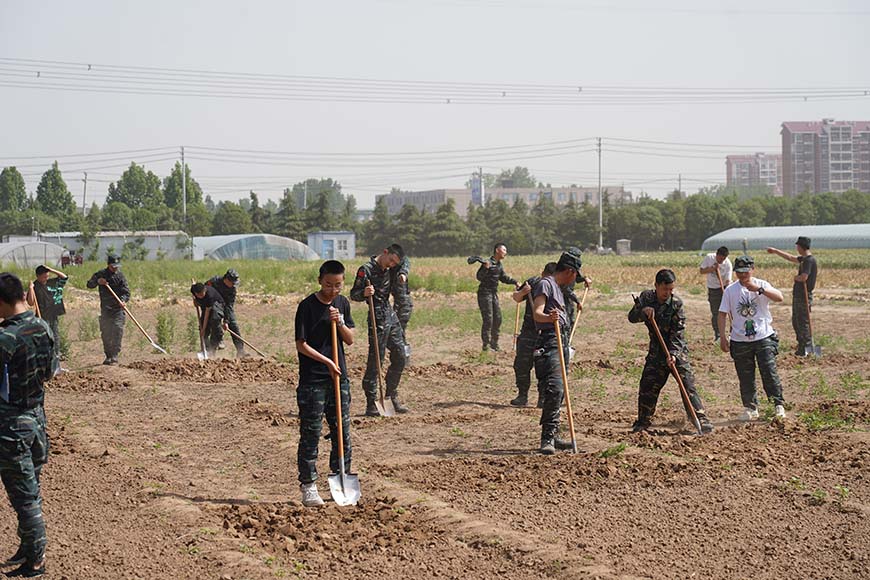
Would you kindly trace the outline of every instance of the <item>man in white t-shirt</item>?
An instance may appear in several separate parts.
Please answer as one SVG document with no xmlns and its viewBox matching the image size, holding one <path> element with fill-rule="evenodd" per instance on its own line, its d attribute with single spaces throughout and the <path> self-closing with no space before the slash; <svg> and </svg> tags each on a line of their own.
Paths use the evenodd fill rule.
<svg viewBox="0 0 870 580">
<path fill-rule="evenodd" d="M 731 284 L 732 270 L 732 264 L 728 258 L 729 250 L 726 246 L 720 246 L 715 253 L 707 254 L 702 261 L 699 269 L 701 274 L 706 274 L 706 284 L 711 313 L 711 323 L 714 331 L 715 341 L 719 342 L 718 312 L 724 290 Z"/>
<path fill-rule="evenodd" d="M 737 371 L 744 410 L 740 420 L 748 421 L 759 418 L 755 372 L 757 365 L 762 378 L 763 387 L 768 399 L 775 404 L 775 414 L 778 419 L 785 419 L 785 413 L 781 382 L 777 372 L 776 363 L 779 342 L 772 325 L 769 302 L 783 302 L 783 294 L 767 282 L 752 276 L 755 268 L 753 257 L 741 256 L 735 260 L 735 271 L 738 282 L 725 289 L 719 310 L 718 321 L 720 332 L 720 346 L 723 352 L 730 352 Z M 730 333 L 727 327 L 729 313 L 731 318 Z"/>
</svg>

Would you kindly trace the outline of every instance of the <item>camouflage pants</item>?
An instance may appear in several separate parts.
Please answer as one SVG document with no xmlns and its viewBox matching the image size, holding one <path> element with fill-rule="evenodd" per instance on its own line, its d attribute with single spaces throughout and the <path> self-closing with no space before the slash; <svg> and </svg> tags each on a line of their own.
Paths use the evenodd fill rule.
<svg viewBox="0 0 870 580">
<path fill-rule="evenodd" d="M 557 434 L 560 422 L 560 412 L 564 394 L 564 385 L 562 380 L 560 359 L 556 334 L 552 331 L 542 331 L 537 340 L 534 355 L 534 365 L 539 395 L 542 399 L 542 413 L 540 421 L 542 439 L 554 438 Z M 565 350 L 564 355 L 566 362 L 568 357 L 567 348 Z M 567 344 L 567 337 L 563 337 L 563 346 Z"/>
<path fill-rule="evenodd" d="M 730 353 L 735 365 L 740 385 L 740 389 L 743 406 L 747 408 L 756 409 L 758 404 L 756 388 L 756 362 L 762 378 L 763 387 L 768 399 L 776 405 L 783 404 L 782 386 L 776 365 L 776 357 L 778 353 L 778 339 L 775 334 L 763 339 L 750 342 L 730 341 Z"/>
<path fill-rule="evenodd" d="M 222 306 L 215 304 L 211 309 L 207 323 L 204 332 L 204 336 L 205 346 L 209 354 L 214 354 L 223 338 L 224 333 L 222 325 L 224 318 L 224 311 Z M 202 318 L 200 318 L 200 325 L 202 325 Z"/>
<path fill-rule="evenodd" d="M 521 397 L 527 397 L 531 384 L 531 372 L 535 363 L 534 358 L 535 344 L 538 337 L 531 335 L 527 335 L 521 334 L 518 338 L 516 348 L 515 359 L 513 365 L 517 390 Z"/>
<path fill-rule="evenodd" d="M 802 285 L 795 285 L 793 292 L 792 315 L 792 325 L 796 335 L 797 343 L 796 352 L 802 355 L 806 346 L 810 345 L 810 337 L 811 339 L 809 314 L 807 310 L 807 302 Z M 808 299 L 811 313 L 813 301 L 812 293 L 810 293 Z"/>
<path fill-rule="evenodd" d="M 115 358 L 120 354 L 126 318 L 126 312 L 122 309 L 102 309 L 99 320 L 101 336 L 103 344 L 105 356 L 108 358 Z"/>
<path fill-rule="evenodd" d="M 723 296 L 723 292 L 721 288 L 707 288 L 708 300 L 710 306 L 711 318 L 711 324 L 713 328 L 715 338 L 719 339 L 718 317 L 719 309 Z"/>
<path fill-rule="evenodd" d="M 297 388 L 297 399 L 300 423 L 300 436 L 297 454 L 299 477 L 300 483 L 310 483 L 317 479 L 316 465 L 324 414 L 330 429 L 332 445 L 329 462 L 331 472 L 338 473 L 339 466 L 336 406 L 334 384 L 331 380 L 299 384 Z M 345 472 L 350 473 L 352 451 L 350 435 L 350 384 L 346 376 L 342 376 L 340 383 Z"/>
<path fill-rule="evenodd" d="M 477 298 L 482 318 L 481 338 L 484 349 L 491 345 L 494 349 L 498 348 L 499 334 L 502 321 L 502 315 L 499 303 L 498 294 L 497 290 L 478 290 Z"/>
<path fill-rule="evenodd" d="M 49 326 L 51 330 L 54 343 L 53 351 L 56 359 L 60 357 L 60 346 L 61 342 L 59 328 L 59 319 L 56 317 L 52 319 L 45 319 L 45 321 Z"/>
<path fill-rule="evenodd" d="M 381 365 L 384 366 L 386 350 L 390 352 L 390 364 L 385 377 L 386 396 L 392 397 L 397 395 L 401 375 L 406 364 L 405 340 L 403 330 L 393 309 L 388 307 L 376 312 L 378 332 L 377 336 Z M 371 322 L 369 318 L 368 323 L 369 344 L 367 365 L 362 384 L 367 400 L 373 400 L 378 397 L 378 371 L 373 338 Z"/>
<path fill-rule="evenodd" d="M 45 429 L 45 416 L 43 406 L 34 409 L 7 411 L 0 413 L 0 476 L 18 520 L 17 533 L 29 563 L 39 563 L 44 555 L 46 543 L 46 534 L 43 516 L 39 482 L 41 469 L 47 460 L 49 444 Z"/>
<path fill-rule="evenodd" d="M 229 329 L 237 335 L 241 336 L 241 332 L 234 311 L 234 305 L 225 305 L 224 310 L 224 319 L 227 323 Z M 241 339 L 231 335 L 233 343 L 238 353 L 244 351 L 244 344 Z"/>
<path fill-rule="evenodd" d="M 638 422 L 645 425 L 649 425 L 655 413 L 660 392 L 672 374 L 664 359 L 656 357 L 646 359 L 639 386 L 638 403 Z M 695 387 L 694 375 L 690 363 L 685 357 L 679 356 L 676 360 L 676 368 L 682 380 L 692 405 L 695 411 L 703 412 L 703 405 Z M 691 412 L 686 408 L 687 417 Z"/>
<path fill-rule="evenodd" d="M 394 308 L 403 331 L 405 332 L 413 310 L 413 302 L 407 284 L 398 284 L 395 293 L 393 294 L 394 300 Z"/>
</svg>

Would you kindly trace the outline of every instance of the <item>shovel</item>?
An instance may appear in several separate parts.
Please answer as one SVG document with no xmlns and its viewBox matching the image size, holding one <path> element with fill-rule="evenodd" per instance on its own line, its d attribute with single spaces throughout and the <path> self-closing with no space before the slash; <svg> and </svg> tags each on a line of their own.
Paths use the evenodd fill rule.
<svg viewBox="0 0 870 580">
<path fill-rule="evenodd" d="M 576 314 L 575 318 L 570 334 L 568 343 L 569 347 L 571 346 L 576 330 L 579 319 L 583 309 L 588 292 L 589 288 L 585 287 L 583 296 L 580 302 L 580 308 Z"/>
<path fill-rule="evenodd" d="M 805 303 L 807 312 L 810 335 L 810 344 L 805 347 L 805 356 L 811 356 L 809 355 L 822 356 L 822 347 L 814 345 L 813 331 L 810 307 L 808 297 L 808 292 L 806 280 L 803 281 Z"/>
<path fill-rule="evenodd" d="M 370 296 L 367 298 L 372 329 L 372 337 L 377 369 L 377 379 L 379 391 L 379 396 L 375 403 L 377 410 L 381 416 L 390 417 L 394 416 L 396 413 L 392 400 L 385 398 L 384 393 L 379 347 L 377 326 L 375 312 L 373 302 L 373 298 Z"/>
<path fill-rule="evenodd" d="M 557 338 L 557 343 L 559 351 L 560 367 L 564 390 L 564 396 L 565 400 L 572 446 L 572 452 L 577 454 L 577 444 L 570 397 L 566 369 L 566 364 L 559 322 L 555 319 L 554 327 Z"/>
<path fill-rule="evenodd" d="M 38 318 L 42 318 L 37 298 L 34 287 L 32 281 L 29 288 L 29 292 L 32 298 L 33 302 L 34 313 Z"/>
<path fill-rule="evenodd" d="M 339 467 L 339 473 L 328 475 L 328 482 L 332 498 L 338 506 L 357 505 L 361 495 L 358 476 L 354 474 L 345 473 L 342 407 L 341 401 L 340 376 L 334 374 L 334 381 L 336 416 L 337 423 L 336 427 Z M 332 320 L 331 326 L 333 363 L 339 367 L 337 326 L 336 321 Z"/>
<path fill-rule="evenodd" d="M 154 349 L 165 355 L 169 354 L 152 339 L 135 317 L 129 310 L 126 304 L 122 301 L 120 299 L 108 283 L 106 283 L 105 286 L 121 307 L 130 317 L 138 328 L 149 342 Z"/>
<path fill-rule="evenodd" d="M 516 303 L 515 326 L 514 337 L 513 344 L 513 348 L 516 352 L 518 343 L 520 323 L 521 311 L 521 305 L 524 303 Z"/>
<path fill-rule="evenodd" d="M 671 372 L 677 381 L 681 396 L 688 415 L 697 430 L 699 436 L 703 434 L 700 423 L 694 408 L 690 400 L 681 377 L 677 369 L 674 359 L 669 352 L 654 317 L 650 317 L 649 321 L 657 336 L 662 349 L 668 355 L 668 366 Z"/>
<path fill-rule="evenodd" d="M 269 358 L 268 356 L 258 349 L 251 344 L 238 334 L 234 332 L 226 326 L 226 331 L 234 337 L 237 338 L 244 344 L 250 348 L 263 358 Z"/>
<path fill-rule="evenodd" d="M 201 350 L 197 354 L 197 359 L 201 361 L 208 360 L 208 356 L 207 349 L 205 348 L 203 327 L 204 329 L 204 321 L 200 323 L 199 334 Z M 198 321 L 202 320 L 199 306 L 194 302 L 197 314 Z"/>
</svg>

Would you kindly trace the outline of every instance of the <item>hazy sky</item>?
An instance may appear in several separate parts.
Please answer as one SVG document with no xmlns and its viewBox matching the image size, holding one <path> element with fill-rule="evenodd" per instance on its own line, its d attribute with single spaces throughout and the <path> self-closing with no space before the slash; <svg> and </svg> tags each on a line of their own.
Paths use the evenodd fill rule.
<svg viewBox="0 0 870 580">
<path fill-rule="evenodd" d="M 279 75 L 425 81 L 413 94 L 424 97 L 435 82 L 545 85 L 696 88 L 870 87 L 869 7 L 865 1 L 735 0 L 724 2 L 689 0 L 367 0 L 304 2 L 278 1 L 0 1 L 0 58 L 92 63 L 94 75 L 112 65 Z M 489 173 L 515 165 L 527 165 L 541 182 L 595 185 L 598 159 L 589 141 L 563 145 L 531 158 L 506 149 L 414 157 L 357 155 L 330 158 L 329 153 L 397 153 L 486 149 L 597 137 L 604 137 L 603 181 L 659 196 L 675 187 L 680 172 L 686 192 L 724 180 L 724 158 L 727 151 L 780 150 L 779 126 L 783 120 L 870 119 L 870 97 L 789 102 L 654 105 L 637 102 L 590 105 L 547 103 L 511 105 L 282 101 L 36 89 L 9 86 L 21 65 L 0 59 L 0 104 L 3 112 L 0 165 L 19 165 L 31 190 L 51 160 L 26 158 L 57 155 L 72 193 L 80 197 L 82 169 L 89 169 L 88 202 L 105 200 L 106 188 L 137 155 L 111 153 L 136 149 L 194 147 L 309 153 L 304 157 L 226 153 L 222 161 L 198 159 L 209 155 L 194 149 L 189 160 L 192 174 L 215 200 L 237 200 L 251 186 L 264 198 L 277 198 L 282 188 L 306 177 L 335 177 L 363 208 L 373 206 L 375 194 L 396 186 L 405 189 L 459 187 L 479 164 Z M 612 142 L 608 137 L 736 147 L 653 145 L 655 155 L 639 155 L 646 145 Z M 154 151 L 145 166 L 161 176 L 169 172 L 175 151 Z M 68 157 L 81 153 L 107 153 L 87 158 Z"/>
</svg>

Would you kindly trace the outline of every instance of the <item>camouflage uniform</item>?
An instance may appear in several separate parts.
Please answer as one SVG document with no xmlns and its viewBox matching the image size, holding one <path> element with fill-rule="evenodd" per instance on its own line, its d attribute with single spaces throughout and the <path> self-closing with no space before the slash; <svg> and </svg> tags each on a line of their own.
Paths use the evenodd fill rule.
<svg viewBox="0 0 870 580">
<path fill-rule="evenodd" d="M 223 281 L 225 275 L 218 275 L 208 280 L 207 285 L 212 287 L 220 294 L 223 299 L 223 317 L 231 331 L 237 335 L 241 336 L 241 332 L 235 315 L 234 308 L 237 292 L 236 286 L 228 287 Z M 234 346 L 240 355 L 245 352 L 244 344 L 241 339 L 231 334 Z"/>
<path fill-rule="evenodd" d="M 41 469 L 47 460 L 49 444 L 45 429 L 44 398 L 43 382 L 50 378 L 56 362 L 51 331 L 47 324 L 28 311 L 0 322 L 0 475 L 12 506 L 18 517 L 17 531 L 21 545 L 20 552 L 32 568 L 43 560 L 46 544 L 46 536 L 39 482 Z"/>
<path fill-rule="evenodd" d="M 480 283 L 477 293 L 478 303 L 482 317 L 481 337 L 484 351 L 491 346 L 493 350 L 498 350 L 499 333 L 502 321 L 502 315 L 498 298 L 498 286 L 499 282 L 516 286 L 518 282 L 505 273 L 502 263 L 493 257 L 487 260 L 489 267 L 482 263 L 475 276 Z"/>
<path fill-rule="evenodd" d="M 297 461 L 300 483 L 310 483 L 317 479 L 316 464 L 324 414 L 330 429 L 330 437 L 337 433 L 337 419 L 335 405 L 334 385 L 332 380 L 318 382 L 312 381 L 300 382 L 297 388 L 297 397 L 300 425 L 300 437 L 297 455 Z M 342 428 L 344 444 L 344 454 L 345 472 L 350 473 L 352 454 L 350 414 L 350 384 L 345 374 L 340 381 L 342 405 Z M 338 444 L 332 446 L 329 461 L 331 473 L 339 473 Z"/>
<path fill-rule="evenodd" d="M 525 298 L 525 310 L 521 329 L 517 340 L 515 358 L 513 366 L 515 373 L 516 386 L 518 391 L 518 397 L 511 403 L 517 406 L 521 406 L 526 404 L 531 384 L 531 372 L 534 365 L 534 353 L 538 332 L 535 326 L 533 315 L 533 306 L 530 292 Z M 540 281 L 541 277 L 532 277 L 525 281 L 531 289 Z"/>
<path fill-rule="evenodd" d="M 406 255 L 397 267 L 390 270 L 391 284 L 394 310 L 395 310 L 404 335 L 406 360 L 410 358 L 411 347 L 408 341 L 407 332 L 407 325 L 410 319 L 413 309 L 413 302 L 410 293 L 408 279 L 410 268 L 410 262 Z M 403 274 L 406 278 L 406 282 L 402 283 L 398 277 Z"/>
<path fill-rule="evenodd" d="M 645 290 L 636 300 L 628 315 L 629 322 L 634 323 L 645 322 L 649 332 L 650 340 L 648 353 L 640 381 L 638 401 L 638 418 L 635 426 L 641 428 L 649 427 L 657 405 L 659 394 L 671 373 L 666 361 L 669 354 L 663 351 L 654 330 L 641 310 L 646 307 L 655 309 L 655 319 L 670 354 L 675 360 L 677 370 L 682 380 L 692 405 L 703 427 L 709 425 L 701 400 L 695 387 L 695 380 L 688 356 L 688 348 L 684 333 L 686 317 L 681 299 L 673 295 L 664 303 L 660 303 L 654 290 Z M 687 416 L 691 412 L 686 408 Z"/>
<path fill-rule="evenodd" d="M 564 385 L 562 380 L 558 341 L 553 323 L 534 322 L 538 333 L 535 345 L 534 358 L 534 365 L 539 396 L 542 400 L 542 413 L 540 421 L 542 446 L 544 442 L 554 440 L 557 434 L 560 422 L 560 411 L 564 396 Z M 559 321 L 565 361 L 569 356 L 567 343 L 568 333 L 567 318 L 564 311 L 564 296 L 551 276 L 540 280 L 534 287 L 532 294 L 534 300 L 539 296 L 547 296 L 547 305 L 544 312 L 549 312 L 552 307 L 560 310 Z"/>
<path fill-rule="evenodd" d="M 799 265 L 798 274 L 808 274 L 806 284 L 807 296 L 805 297 L 805 287 L 803 282 L 795 282 L 793 286 L 792 311 L 792 323 L 797 339 L 796 355 L 803 356 L 805 352 L 805 347 L 809 346 L 811 341 L 809 314 L 807 310 L 807 303 L 812 309 L 813 295 L 817 274 L 817 262 L 812 254 L 798 257 Z"/>
<path fill-rule="evenodd" d="M 223 337 L 224 303 L 221 295 L 216 289 L 210 286 L 205 286 L 205 296 L 201 299 L 193 295 L 193 299 L 195 303 L 199 308 L 199 324 L 201 328 L 205 319 L 206 309 L 210 308 L 208 320 L 203 332 L 204 343 L 209 355 L 213 355 L 216 351 Z"/>
<path fill-rule="evenodd" d="M 363 291 L 370 282 L 374 287 L 375 291 L 372 297 L 378 334 L 379 357 L 383 363 L 386 349 L 390 351 L 390 364 L 385 379 L 386 395 L 391 398 L 397 397 L 399 384 L 406 362 L 404 333 L 395 310 L 390 304 L 389 300 L 392 290 L 392 283 L 389 269 L 382 269 L 374 256 L 359 268 L 350 293 L 351 300 L 368 303 Z M 372 331 L 372 322 L 369 314 L 367 320 L 369 347 L 366 371 L 363 380 L 363 388 L 368 404 L 373 403 L 378 395 L 377 369 Z"/>
<path fill-rule="evenodd" d="M 126 314 L 125 310 L 121 307 L 106 287 L 98 284 L 97 279 L 103 278 L 122 302 L 127 303 L 130 298 L 130 291 L 126 280 L 120 269 L 112 272 L 107 268 L 95 273 L 86 284 L 88 288 L 99 288 L 101 310 L 100 319 L 100 328 L 104 351 L 107 360 L 116 361 L 121 350 Z"/>
<path fill-rule="evenodd" d="M 63 290 L 69 278 L 56 277 L 48 280 L 45 285 L 34 279 L 33 286 L 40 313 L 40 317 L 48 324 L 51 330 L 54 341 L 54 349 L 55 355 L 59 357 L 60 351 L 59 316 L 66 315 L 65 306 L 63 302 Z"/>
</svg>

